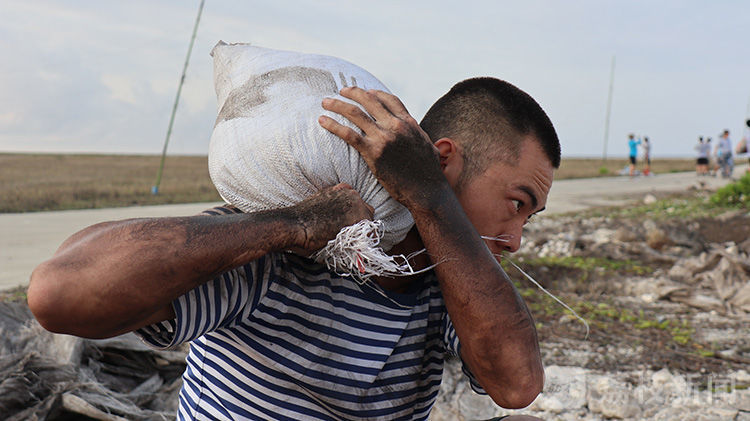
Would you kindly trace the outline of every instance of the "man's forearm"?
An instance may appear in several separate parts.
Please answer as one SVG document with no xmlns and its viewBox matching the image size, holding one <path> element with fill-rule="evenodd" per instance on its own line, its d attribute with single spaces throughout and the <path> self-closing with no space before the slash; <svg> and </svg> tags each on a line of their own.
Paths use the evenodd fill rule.
<svg viewBox="0 0 750 421">
<path fill-rule="evenodd" d="M 29 304 L 41 323 L 53 331 L 91 337 L 113 336 L 140 327 L 179 296 L 225 271 L 253 260 L 271 251 L 295 245 L 299 242 L 300 228 L 295 215 L 286 209 L 249 214 L 123 220 L 95 225 L 76 234 L 64 243 L 51 259 L 40 265 L 32 275 L 29 291 Z"/>
<path fill-rule="evenodd" d="M 461 356 L 485 389 L 499 405 L 506 407 L 520 407 L 528 405 L 541 390 L 543 383 L 543 371 L 535 327 L 531 316 L 523 300 L 465 215 L 453 193 L 447 187 L 443 194 L 437 195 L 433 205 L 423 210 L 411 210 L 424 244 L 435 262 L 441 262 L 435 269 L 438 276 L 447 308 L 461 343 Z"/>
</svg>

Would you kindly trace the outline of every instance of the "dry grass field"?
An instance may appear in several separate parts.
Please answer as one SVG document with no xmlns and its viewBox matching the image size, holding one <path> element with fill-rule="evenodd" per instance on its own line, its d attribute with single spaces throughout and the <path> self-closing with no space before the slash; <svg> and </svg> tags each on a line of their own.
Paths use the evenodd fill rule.
<svg viewBox="0 0 750 421">
<path fill-rule="evenodd" d="M 611 158 L 604 161 L 600 159 L 584 158 L 563 158 L 560 168 L 555 175 L 555 179 L 585 178 L 600 177 L 619 176 L 620 171 L 629 163 L 628 158 Z M 690 171 L 695 171 L 695 160 L 687 158 L 678 158 L 676 159 L 653 159 L 651 165 L 651 170 L 654 174 Z M 636 167 L 639 171 L 643 171 L 643 165 L 640 158 Z"/>
<path fill-rule="evenodd" d="M 163 175 L 158 195 L 151 195 L 151 188 L 155 182 L 160 160 L 160 156 L 77 155 L 0 154 L 0 212 L 19 212 L 53 210 L 113 207 L 136 205 L 221 201 L 219 196 L 209 178 L 206 157 L 183 156 L 166 158 Z"/>
<path fill-rule="evenodd" d="M 155 181 L 160 159 L 158 156 L 33 154 L 0 154 L 0 213 L 147 205 L 174 203 L 211 202 L 221 200 L 209 178 L 206 156 L 167 156 L 159 193 L 153 196 L 150 191 Z M 608 159 L 605 163 L 600 159 L 563 159 L 555 179 L 616 176 L 627 163 L 627 159 Z M 656 173 L 694 170 L 694 161 L 690 159 L 666 159 L 652 161 L 652 170 Z"/>
</svg>

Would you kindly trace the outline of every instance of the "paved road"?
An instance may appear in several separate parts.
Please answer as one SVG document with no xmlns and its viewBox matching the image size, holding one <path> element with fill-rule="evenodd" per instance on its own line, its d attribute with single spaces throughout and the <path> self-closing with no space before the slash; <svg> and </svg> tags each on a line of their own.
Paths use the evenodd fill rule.
<svg viewBox="0 0 750 421">
<path fill-rule="evenodd" d="M 86 210 L 9 214 L 0 214 L 0 290 L 26 285 L 31 272 L 35 266 L 52 255 L 60 244 L 70 235 L 89 225 L 104 221 L 140 217 L 179 216 L 196 214 L 214 204 L 195 204 L 173 205 Z M 600 206 L 624 204 L 642 198 L 646 193 L 657 192 L 683 191 L 701 181 L 708 188 L 714 189 L 728 182 L 719 178 L 707 177 L 697 177 L 692 173 L 676 173 L 634 178 L 624 177 L 568 180 L 562 180 L 554 182 L 548 201 L 546 214 L 565 213 Z M 746 165 L 735 169 L 735 176 L 739 177 L 745 171 Z"/>
<path fill-rule="evenodd" d="M 698 177 L 692 172 L 661 174 L 646 177 L 642 176 L 631 178 L 627 176 L 604 178 L 565 180 L 555 181 L 549 195 L 546 213 L 564 213 L 582 210 L 594 207 L 623 205 L 633 201 L 642 199 L 647 193 L 670 192 L 680 192 L 692 187 L 703 188 L 714 190 L 728 183 L 731 180 L 712 177 Z M 734 169 L 733 178 L 739 178 L 744 174 L 749 165 L 745 164 Z"/>
</svg>

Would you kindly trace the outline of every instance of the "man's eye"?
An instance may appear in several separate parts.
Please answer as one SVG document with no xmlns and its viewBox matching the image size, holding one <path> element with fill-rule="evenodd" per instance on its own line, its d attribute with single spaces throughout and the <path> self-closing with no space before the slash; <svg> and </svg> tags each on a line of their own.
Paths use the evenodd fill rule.
<svg viewBox="0 0 750 421">
<path fill-rule="evenodd" d="M 523 202 L 519 200 L 512 200 L 513 203 L 515 207 L 516 211 L 520 211 L 520 209 L 524 206 L 524 202 Z"/>
</svg>

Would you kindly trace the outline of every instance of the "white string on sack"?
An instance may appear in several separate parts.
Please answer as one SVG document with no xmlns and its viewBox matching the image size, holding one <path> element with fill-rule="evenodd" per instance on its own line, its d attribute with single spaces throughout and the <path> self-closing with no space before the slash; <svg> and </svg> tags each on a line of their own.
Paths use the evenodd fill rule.
<svg viewBox="0 0 750 421">
<path fill-rule="evenodd" d="M 583 323 L 586 329 L 584 340 L 587 340 L 589 335 L 590 329 L 589 325 L 586 320 L 579 315 L 570 307 L 555 296 L 549 292 L 544 288 L 535 280 L 529 275 L 519 267 L 511 260 L 505 256 L 506 260 L 524 275 L 528 279 L 532 282 L 541 290 L 546 294 L 552 298 L 565 308 L 571 312 L 575 317 Z"/>
<path fill-rule="evenodd" d="M 374 276 L 410 276 L 426 272 L 437 266 L 440 262 L 419 270 L 414 270 L 409 260 L 423 253 L 426 249 L 419 250 L 408 255 L 387 255 L 379 245 L 383 232 L 383 222 L 379 220 L 362 220 L 356 224 L 343 228 L 334 239 L 329 241 L 325 247 L 311 256 L 316 261 L 324 264 L 338 275 L 352 277 L 360 286 L 366 285 L 399 307 L 406 309 L 412 308 L 397 302 L 390 297 L 377 285 L 370 278 Z M 523 270 L 505 254 L 492 254 L 498 257 L 504 258 L 539 289 L 573 314 L 576 318 L 582 322 L 586 329 L 584 340 L 588 339 L 590 328 L 588 322 L 569 306 L 547 290 Z M 512 235 L 503 235 L 495 237 L 481 236 L 483 240 L 507 242 L 511 239 Z"/>
<path fill-rule="evenodd" d="M 479 236 L 484 240 L 495 241 L 506 242 L 511 241 L 509 240 L 513 238 L 513 235 L 508 234 L 504 234 L 496 237 L 483 236 Z"/>
<path fill-rule="evenodd" d="M 325 247 L 317 252 L 311 257 L 318 262 L 325 264 L 331 270 L 342 276 L 351 276 L 361 283 L 374 276 L 409 276 L 419 274 L 431 270 L 436 264 L 416 271 L 408 260 L 426 251 L 425 249 L 412 253 L 408 256 L 400 255 L 389 255 L 379 246 L 384 230 L 382 221 L 363 220 L 355 224 L 343 228 L 334 239 L 329 241 Z"/>
<path fill-rule="evenodd" d="M 530 281 L 543 292 L 552 298 L 566 309 L 570 311 L 576 318 L 582 322 L 586 329 L 584 340 L 587 340 L 590 332 L 590 328 L 588 322 L 569 306 L 543 287 L 534 279 L 523 270 L 505 254 L 492 254 L 495 256 L 500 257 L 506 260 Z M 507 242 L 512 237 L 508 235 L 503 235 L 498 237 L 492 237 L 482 236 L 483 239 L 493 241 L 503 241 Z"/>
<path fill-rule="evenodd" d="M 370 278 L 374 276 L 409 276 L 419 274 L 433 269 L 437 264 L 415 271 L 410 263 L 411 259 L 425 252 L 425 248 L 407 255 L 387 255 L 379 245 L 383 232 L 383 221 L 362 220 L 356 224 L 343 228 L 334 239 L 329 241 L 325 247 L 314 254 L 312 258 L 318 262 L 323 263 L 331 270 L 342 276 L 352 277 L 361 286 L 367 286 L 397 306 L 404 309 L 411 309 L 412 307 L 401 304 L 390 297 L 376 284 Z"/>
</svg>

